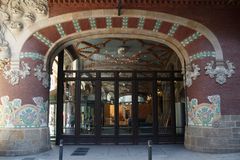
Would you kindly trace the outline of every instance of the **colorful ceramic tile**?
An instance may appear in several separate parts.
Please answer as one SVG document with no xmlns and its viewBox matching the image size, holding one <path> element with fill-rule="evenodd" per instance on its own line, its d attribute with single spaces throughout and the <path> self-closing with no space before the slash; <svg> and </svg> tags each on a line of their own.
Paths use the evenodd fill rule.
<svg viewBox="0 0 240 160">
<path fill-rule="evenodd" d="M 112 18 L 110 17 L 106 17 L 106 25 L 108 29 L 112 28 Z"/>
<path fill-rule="evenodd" d="M 190 44 L 194 41 L 198 39 L 202 34 L 199 32 L 195 32 L 195 33 L 185 39 L 180 43 L 185 47 Z"/>
<path fill-rule="evenodd" d="M 20 59 L 29 58 L 30 58 L 35 61 L 36 60 L 44 61 L 45 57 L 42 55 L 38 53 L 32 52 L 21 52 L 20 55 Z"/>
<path fill-rule="evenodd" d="M 57 29 L 57 30 L 61 37 L 62 37 L 66 36 L 65 32 L 61 24 L 57 24 L 55 25 Z"/>
<path fill-rule="evenodd" d="M 193 98 L 190 102 L 188 99 L 188 125 L 199 126 L 203 126 L 212 127 L 213 123 L 220 119 L 221 114 L 220 111 L 220 96 L 218 95 L 214 95 L 212 96 L 208 96 L 208 99 L 210 103 L 204 103 L 198 104 L 198 100 L 195 98 Z"/>
<path fill-rule="evenodd" d="M 97 29 L 96 22 L 95 18 L 94 17 L 90 17 L 89 20 L 91 28 L 92 29 Z"/>
<path fill-rule="evenodd" d="M 153 30 L 154 32 L 158 32 L 161 26 L 162 22 L 162 21 L 158 19 L 158 21 L 157 19 L 154 27 Z"/>
<path fill-rule="evenodd" d="M 214 51 L 203 51 L 198 53 L 197 53 L 189 57 L 189 58 L 191 62 L 198 59 L 203 59 L 204 58 L 211 57 L 215 58 L 216 56 L 216 52 Z"/>
<path fill-rule="evenodd" d="M 140 17 L 139 20 L 138 25 L 138 29 L 143 29 L 145 21 L 145 17 Z"/>
<path fill-rule="evenodd" d="M 128 17 L 123 17 L 122 20 L 122 28 L 128 28 Z"/>
<path fill-rule="evenodd" d="M 44 36 L 38 32 L 36 32 L 32 35 L 35 37 L 39 40 L 50 48 L 53 44 L 51 41 Z"/>
<path fill-rule="evenodd" d="M 78 20 L 74 20 L 76 19 L 72 20 L 74 27 L 76 31 L 77 32 L 81 32 L 81 28 L 79 24 Z"/>
<path fill-rule="evenodd" d="M 174 23 L 168 33 L 168 37 L 169 36 L 173 37 L 177 30 L 179 26 L 179 24 Z"/>
</svg>

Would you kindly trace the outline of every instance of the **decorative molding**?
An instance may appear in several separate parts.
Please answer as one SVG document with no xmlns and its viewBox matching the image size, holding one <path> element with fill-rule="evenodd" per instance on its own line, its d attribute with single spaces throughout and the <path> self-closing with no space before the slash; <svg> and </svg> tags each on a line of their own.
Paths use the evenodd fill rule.
<svg viewBox="0 0 240 160">
<path fill-rule="evenodd" d="M 197 77 L 200 76 L 200 69 L 198 65 L 192 64 L 192 67 L 190 64 L 186 66 L 186 71 L 185 80 L 185 84 L 188 88 L 189 87 L 192 85 L 192 80 L 196 80 Z"/>
<path fill-rule="evenodd" d="M 24 27 L 29 25 L 45 17 L 47 17 L 48 13 L 48 1 L 46 0 L 23 0 L 25 1 L 19 0 L 4 0 L 6 1 L 1 1 L 0 12 L 0 18 L 10 31 L 14 32 L 18 32 L 22 30 Z"/>
<path fill-rule="evenodd" d="M 210 103 L 204 103 L 198 104 L 198 100 L 195 98 L 193 98 L 190 102 L 188 98 L 188 125 L 199 126 L 203 126 L 212 127 L 216 121 L 217 122 L 220 118 L 221 117 L 220 108 L 220 96 L 218 95 L 211 95 L 213 96 L 208 96 L 208 99 Z"/>
<path fill-rule="evenodd" d="M 29 58 L 30 58 L 35 61 L 36 60 L 44 61 L 45 59 L 46 58 L 42 55 L 38 53 L 32 52 L 21 52 L 20 55 L 20 59 Z"/>
<path fill-rule="evenodd" d="M 108 26 L 105 26 L 109 29 L 112 28 L 112 17 L 108 16 L 110 17 L 106 17 L 106 25 Z"/>
<path fill-rule="evenodd" d="M 9 65 L 10 61 L 8 58 L 4 58 L 6 59 L 0 59 L 0 72 L 4 70 L 5 66 Z"/>
<path fill-rule="evenodd" d="M 198 59 L 202 59 L 207 57 L 211 57 L 215 58 L 216 56 L 216 52 L 214 51 L 203 51 L 198 53 L 197 53 L 189 57 L 190 61 L 191 62 Z"/>
<path fill-rule="evenodd" d="M 72 20 L 74 28 L 75 28 L 76 32 L 81 32 L 81 28 L 79 24 L 78 20 L 74 19 L 75 20 Z"/>
<path fill-rule="evenodd" d="M 179 24 L 174 23 L 171 28 L 168 32 L 168 34 L 166 35 L 173 37 L 179 27 Z"/>
<path fill-rule="evenodd" d="M 41 97 L 33 97 L 33 100 L 35 104 L 28 104 L 22 105 L 22 100 L 20 99 L 14 99 L 11 101 L 9 100 L 9 96 L 3 96 L 2 98 L 1 96 L 0 113 L 0 128 L 34 128 L 45 127 L 47 126 L 48 106 L 48 101 L 44 102 L 43 98 Z"/>
<path fill-rule="evenodd" d="M 122 28 L 126 28 L 124 29 L 128 28 L 128 17 L 123 17 L 122 20 Z"/>
<path fill-rule="evenodd" d="M 190 44 L 194 41 L 196 40 L 201 36 L 203 35 L 199 32 L 195 32 L 195 33 L 185 39 L 180 43 L 185 47 Z"/>
<path fill-rule="evenodd" d="M 145 22 L 145 17 L 140 17 L 139 20 L 137 29 L 138 28 L 139 29 L 143 29 Z"/>
<path fill-rule="evenodd" d="M 153 29 L 153 32 L 158 32 L 161 26 L 162 22 L 161 20 L 157 19 L 155 25 Z"/>
<path fill-rule="evenodd" d="M 41 65 L 37 65 L 34 69 L 34 76 L 37 77 L 38 80 L 41 81 L 42 81 L 42 85 L 46 88 L 50 87 L 49 86 L 49 74 L 47 72 L 43 71 L 43 64 L 39 64 Z"/>
<path fill-rule="evenodd" d="M 226 83 L 227 79 L 227 77 L 229 78 L 235 73 L 234 69 L 235 71 L 235 65 L 234 67 L 233 63 L 228 60 L 227 60 L 224 65 L 224 62 L 216 62 L 216 64 L 214 64 L 214 61 L 212 61 L 209 63 L 207 63 L 207 66 L 205 68 L 206 72 L 204 73 L 210 76 L 210 78 L 216 78 L 216 82 L 220 84 L 221 85 L 225 83 Z M 227 69 L 225 66 L 226 63 Z M 215 69 L 214 67 L 215 65 Z"/>
<path fill-rule="evenodd" d="M 20 78 L 23 79 L 24 79 L 28 76 L 30 75 L 30 70 L 31 70 L 27 63 L 26 63 L 22 61 L 21 64 L 21 68 L 19 69 L 11 69 L 9 65 L 6 65 L 3 70 L 3 77 L 7 80 L 9 80 L 9 83 L 14 86 L 15 85 L 19 84 Z"/>
<path fill-rule="evenodd" d="M 0 60 L 3 59 L 9 58 L 10 56 L 10 51 L 9 44 L 5 38 L 6 26 L 3 22 L 2 24 L 0 20 Z"/>
<path fill-rule="evenodd" d="M 40 33 L 38 32 L 36 32 L 32 35 L 35 37 L 39 40 L 50 48 L 53 44 L 50 40 Z"/>
<path fill-rule="evenodd" d="M 55 25 L 57 29 L 57 30 L 61 37 L 62 37 L 66 36 L 65 32 L 61 24 L 57 24 Z"/>
<path fill-rule="evenodd" d="M 97 29 L 96 21 L 94 17 L 90 17 L 89 20 L 91 28 L 92 29 Z"/>
</svg>

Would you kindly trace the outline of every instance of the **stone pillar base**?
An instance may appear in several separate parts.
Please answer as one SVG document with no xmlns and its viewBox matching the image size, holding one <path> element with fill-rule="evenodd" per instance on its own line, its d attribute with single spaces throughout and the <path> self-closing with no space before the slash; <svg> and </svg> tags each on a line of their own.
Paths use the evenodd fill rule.
<svg viewBox="0 0 240 160">
<path fill-rule="evenodd" d="M 186 126 L 185 129 L 185 140 L 184 144 L 187 149 L 195 151 L 213 153 L 225 153 L 240 152 L 240 115 L 225 115 L 227 116 L 222 116 L 221 120 L 216 124 L 217 125 L 212 127 L 192 126 Z"/>
<path fill-rule="evenodd" d="M 15 156 L 32 154 L 41 152 L 46 151 L 51 149 L 49 133 L 49 131 L 48 127 L 44 128 L 26 128 L 14 129 L 4 128 L 0 129 L 0 155 L 5 156 Z"/>
</svg>

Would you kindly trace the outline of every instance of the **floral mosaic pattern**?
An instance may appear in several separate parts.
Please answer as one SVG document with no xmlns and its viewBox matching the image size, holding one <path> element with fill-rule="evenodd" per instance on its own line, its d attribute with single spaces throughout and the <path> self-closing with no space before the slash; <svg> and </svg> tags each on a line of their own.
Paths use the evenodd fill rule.
<svg viewBox="0 0 240 160">
<path fill-rule="evenodd" d="M 22 100 L 20 99 L 13 99 L 11 102 L 8 96 L 3 96 L 2 98 L 1 96 L 0 111 L 0 128 L 34 128 L 45 127 L 47 126 L 48 102 L 47 100 L 45 103 L 42 97 L 34 97 L 33 100 L 35 104 L 36 105 L 30 104 L 22 105 Z"/>
<path fill-rule="evenodd" d="M 208 99 L 210 103 L 204 103 L 198 104 L 198 100 L 195 98 L 193 98 L 190 102 L 188 99 L 188 125 L 201 126 L 206 126 L 210 127 L 213 126 L 213 123 L 219 120 L 220 116 L 221 116 L 220 109 L 220 96 L 218 95 L 211 95 L 213 96 L 208 96 Z"/>
</svg>

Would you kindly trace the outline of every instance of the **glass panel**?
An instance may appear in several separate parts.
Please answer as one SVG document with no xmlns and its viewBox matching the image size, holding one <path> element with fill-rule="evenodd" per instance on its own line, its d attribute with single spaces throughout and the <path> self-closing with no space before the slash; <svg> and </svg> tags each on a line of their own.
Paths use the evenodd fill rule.
<svg viewBox="0 0 240 160">
<path fill-rule="evenodd" d="M 71 71 L 65 72 L 67 71 L 64 72 L 65 78 L 76 78 L 76 72 Z"/>
<path fill-rule="evenodd" d="M 171 74 L 169 73 L 164 73 L 158 72 L 157 74 L 157 78 L 167 78 L 171 77 Z"/>
<path fill-rule="evenodd" d="M 114 135 L 114 127 L 115 121 L 114 123 L 115 118 L 115 114 L 114 109 L 115 109 L 114 102 L 114 82 L 104 81 L 103 80 L 101 87 L 102 85 L 101 92 L 101 100 L 103 105 L 102 120 L 102 135 Z"/>
<path fill-rule="evenodd" d="M 64 82 L 64 96 L 63 113 L 63 134 L 70 135 L 74 135 L 75 133 L 75 82 L 73 81 L 66 81 L 68 82 Z"/>
<path fill-rule="evenodd" d="M 114 72 L 102 72 L 101 75 L 101 77 L 107 77 L 105 78 L 114 77 Z"/>
<path fill-rule="evenodd" d="M 137 73 L 137 77 L 143 78 L 146 77 L 152 77 L 153 74 L 148 72 L 144 72 L 140 73 Z"/>
<path fill-rule="evenodd" d="M 175 105 L 176 121 L 176 134 L 181 135 L 185 134 L 184 133 L 185 119 L 185 93 L 183 85 L 183 82 L 179 82 L 181 81 L 173 83 L 175 84 Z"/>
<path fill-rule="evenodd" d="M 96 76 L 96 72 L 85 72 L 87 73 L 82 73 L 80 74 L 82 79 L 87 78 L 95 78 Z"/>
<path fill-rule="evenodd" d="M 167 81 L 158 81 L 157 91 L 158 99 L 158 122 L 159 134 L 170 134 L 171 132 L 171 96 L 171 87 L 170 85 L 171 83 Z"/>
<path fill-rule="evenodd" d="M 122 135 L 128 135 L 132 134 L 132 82 L 126 81 L 121 81 L 123 82 L 119 82 L 119 134 Z"/>
<path fill-rule="evenodd" d="M 132 73 L 130 72 L 120 72 L 119 75 L 119 77 L 130 78 L 132 77 Z"/>
<path fill-rule="evenodd" d="M 152 98 L 152 82 L 146 81 L 139 81 L 138 84 L 138 116 L 139 130 L 139 134 L 142 135 L 146 135 L 152 134 L 153 125 L 152 106 L 153 103 Z"/>
<path fill-rule="evenodd" d="M 56 103 L 51 103 L 49 106 L 49 125 L 50 137 L 55 137 L 56 135 L 56 109 L 57 109 L 56 105 L 57 107 Z"/>
<path fill-rule="evenodd" d="M 83 135 L 93 135 L 94 133 L 95 128 L 94 127 L 94 115 L 95 97 L 95 90 L 93 82 L 89 81 L 81 81 L 81 112 L 80 129 L 80 134 Z"/>
</svg>

